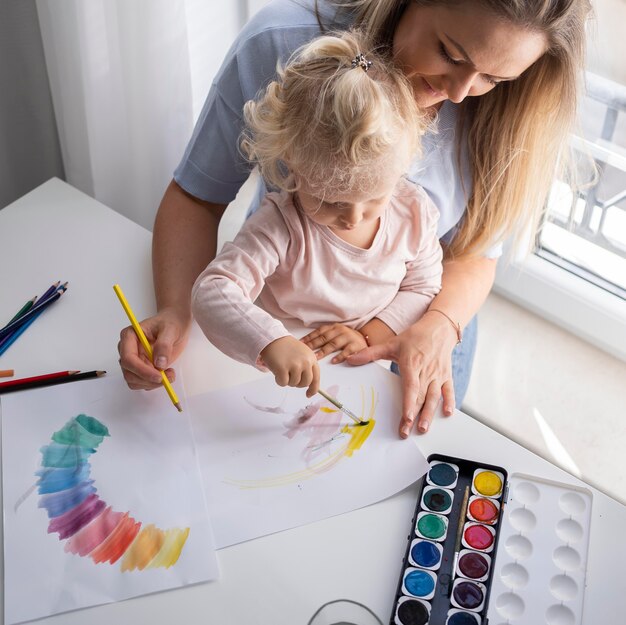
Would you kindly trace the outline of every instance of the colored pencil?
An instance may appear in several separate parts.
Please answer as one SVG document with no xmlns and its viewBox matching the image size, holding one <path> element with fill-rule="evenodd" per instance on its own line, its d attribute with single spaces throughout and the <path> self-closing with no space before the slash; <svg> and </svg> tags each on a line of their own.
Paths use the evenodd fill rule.
<svg viewBox="0 0 626 625">
<path fill-rule="evenodd" d="M 79 373 L 79 370 L 73 371 L 60 371 L 42 375 L 16 379 L 1 383 L 0 384 L 0 389 L 7 388 L 11 386 L 33 382 L 40 380 L 49 380 L 67 376 L 72 375 Z"/>
<path fill-rule="evenodd" d="M 52 285 L 44 292 L 39 299 L 39 303 L 43 302 L 44 301 L 54 294 L 57 289 L 59 288 L 60 282 L 61 281 L 58 281 Z M 64 284 L 67 285 L 67 283 Z"/>
<path fill-rule="evenodd" d="M 153 362 L 153 355 L 152 348 L 146 336 L 138 322 L 119 285 L 115 284 L 113 288 L 130 321 L 133 328 L 148 357 L 151 362 Z M 182 407 L 164 371 L 160 370 L 162 381 L 166 391 L 172 402 L 179 412 L 182 412 Z"/>
<path fill-rule="evenodd" d="M 66 289 L 66 286 L 63 285 L 58 288 L 54 294 L 44 301 L 37 304 L 30 308 L 30 310 L 17 319 L 7 324 L 4 328 L 0 329 L 0 340 L 5 338 L 14 331 L 40 312 L 45 309 L 59 299 Z"/>
<path fill-rule="evenodd" d="M 37 296 L 36 296 L 27 301 L 24 305 L 14 316 L 9 322 L 9 324 L 25 314 L 34 304 L 37 300 Z"/>
<path fill-rule="evenodd" d="M 3 339 L 0 340 L 0 356 L 20 337 L 23 332 L 46 310 L 43 308 L 18 328 L 10 333 Z"/>
<path fill-rule="evenodd" d="M 0 395 L 7 394 L 13 392 L 30 389 L 61 384 L 100 377 L 105 375 L 107 371 L 89 371 L 91 372 L 77 373 L 58 377 L 54 377 L 45 379 L 41 379 L 5 387 L 0 384 Z"/>
<path fill-rule="evenodd" d="M 47 289 L 45 293 L 39 298 L 35 296 L 26 302 L 22 308 L 14 315 L 8 323 L 7 326 L 25 314 L 37 301 L 39 299 L 39 303 L 43 302 L 46 299 L 56 291 L 60 284 L 60 281 L 57 282 Z"/>
<path fill-rule="evenodd" d="M 12 369 L 8 369 L 10 370 L 0 370 L 0 377 L 12 377 L 14 374 L 14 370 Z"/>
<path fill-rule="evenodd" d="M 364 421 L 360 419 L 349 410 L 340 402 L 336 399 L 321 390 L 318 390 L 318 393 L 328 401 L 335 406 L 355 422 L 360 425 L 365 425 L 369 423 L 369 421 Z"/>
<path fill-rule="evenodd" d="M 54 285 L 48 289 L 48 291 L 42 295 L 37 303 L 37 305 L 43 304 L 53 297 L 55 294 L 60 292 L 62 295 L 66 291 L 69 283 L 66 281 L 53 289 Z"/>
</svg>

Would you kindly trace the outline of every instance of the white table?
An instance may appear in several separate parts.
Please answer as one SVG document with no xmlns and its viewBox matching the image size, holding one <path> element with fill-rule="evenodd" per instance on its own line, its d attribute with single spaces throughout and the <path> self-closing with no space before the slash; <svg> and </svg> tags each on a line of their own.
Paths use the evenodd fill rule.
<svg viewBox="0 0 626 625">
<path fill-rule="evenodd" d="M 111 287 L 119 281 L 140 320 L 154 311 L 150 255 L 151 233 L 55 178 L 0 211 L 0 270 L 2 289 L 0 319 L 9 319 L 23 302 L 57 280 L 69 280 L 69 291 L 0 358 L 0 369 L 14 368 L 19 378 L 62 369 L 105 369 L 116 375 L 118 370 L 116 346 L 120 328 L 127 323 Z M 387 500 L 358 511 L 221 550 L 218 554 L 222 575 L 219 581 L 52 617 L 45 622 L 71 624 L 147 623 L 164 624 L 177 623 L 211 625 L 305 625 L 319 605 L 342 596 L 367 604 L 385 623 L 389 618 L 417 492 L 417 485 Z M 626 508 L 590 486 L 594 497 L 585 594 L 584 623 L 591 625 L 616 625 L 626 622 L 622 605 L 626 592 L 626 575 L 622 572 L 626 558 Z M 451 419 L 437 418 L 429 434 L 418 439 L 424 454 L 438 453 L 478 460 L 554 480 L 581 485 L 580 481 L 459 411 Z M 188 395 L 243 382 L 262 375 L 217 353 L 194 326 L 189 346 L 180 362 Z M 492 625 L 501 623 L 492 601 L 489 614 Z"/>
</svg>

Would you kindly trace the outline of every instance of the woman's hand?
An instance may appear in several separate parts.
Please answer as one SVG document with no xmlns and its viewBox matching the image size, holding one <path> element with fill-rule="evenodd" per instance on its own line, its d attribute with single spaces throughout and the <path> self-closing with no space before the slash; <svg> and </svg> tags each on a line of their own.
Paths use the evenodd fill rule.
<svg viewBox="0 0 626 625">
<path fill-rule="evenodd" d="M 118 345 L 119 361 L 125 380 L 130 388 L 134 390 L 151 390 L 162 386 L 160 370 L 164 370 L 168 378 L 172 383 L 175 379 L 175 371 L 168 366 L 182 353 L 188 337 L 190 326 L 190 317 L 182 315 L 171 309 L 164 309 L 156 315 L 143 320 L 140 324 L 148 340 L 152 346 L 154 362 L 150 362 L 131 325 L 121 331 Z"/>
<path fill-rule="evenodd" d="M 335 364 L 343 362 L 349 356 L 367 347 L 367 342 L 363 334 L 344 325 L 337 323 L 321 326 L 304 337 L 300 340 L 311 349 L 316 350 L 315 354 L 318 360 L 333 352 L 339 351 L 341 352 L 331 359 L 331 363 Z"/>
<path fill-rule="evenodd" d="M 419 419 L 417 426 L 419 432 L 424 433 L 428 431 L 440 398 L 443 396 L 443 413 L 447 416 L 453 414 L 455 402 L 451 371 L 451 354 L 457 342 L 456 333 L 447 319 L 435 314 L 425 314 L 419 321 L 404 332 L 392 338 L 383 344 L 370 347 L 348 358 L 347 363 L 354 365 L 359 365 L 379 359 L 394 360 L 399 366 L 403 389 L 402 416 L 400 426 L 400 436 L 407 439 L 418 415 Z"/>
<path fill-rule="evenodd" d="M 306 396 L 311 397 L 316 394 L 319 389 L 320 376 L 319 367 L 316 357 L 311 349 L 292 336 L 285 336 L 272 342 L 261 351 L 260 356 L 265 366 L 274 374 L 276 383 L 280 386 L 288 386 L 301 388 L 308 387 Z"/>
</svg>

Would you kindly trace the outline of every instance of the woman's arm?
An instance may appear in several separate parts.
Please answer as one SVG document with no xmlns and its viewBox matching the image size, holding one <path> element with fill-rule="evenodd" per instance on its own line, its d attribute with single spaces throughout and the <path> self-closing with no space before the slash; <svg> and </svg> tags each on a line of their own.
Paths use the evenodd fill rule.
<svg viewBox="0 0 626 625">
<path fill-rule="evenodd" d="M 319 34 L 319 24 L 309 8 L 293 2 L 271 2 L 255 14 L 235 40 L 217 74 L 182 160 L 174 173 L 181 186 L 172 181 L 165 194 L 157 213 L 153 242 L 153 269 L 158 313 L 141 324 L 153 347 L 155 359 L 164 359 L 158 365 L 169 366 L 182 352 L 190 326 L 190 296 L 192 285 L 199 274 L 215 256 L 218 224 L 228 202 L 232 200 L 248 176 L 249 168 L 242 158 L 239 148 L 244 103 L 255 96 L 275 75 L 277 60 L 286 61 L 296 48 Z M 144 355 L 132 331 L 126 328 L 122 331 L 119 345 L 120 362 L 127 384 L 134 389 L 150 389 L 159 386 L 160 375 Z M 203 201 L 186 194 L 184 188 L 215 203 Z M 174 371 L 168 368 L 167 375 L 173 379 Z"/>
<path fill-rule="evenodd" d="M 166 191 L 159 207 L 154 226 L 152 253 L 154 283 L 158 313 L 140 323 L 153 347 L 154 364 L 149 362 L 131 327 L 122 329 L 118 346 L 121 367 L 126 381 L 131 389 L 152 389 L 161 385 L 161 378 L 157 369 L 166 369 L 181 353 L 186 343 L 191 321 L 191 289 L 198 275 L 214 257 L 216 252 L 218 224 L 227 205 L 201 201 L 186 193 L 172 180 Z M 174 370 L 167 369 L 168 378 L 174 380 Z"/>
<path fill-rule="evenodd" d="M 348 358 L 348 363 L 356 365 L 382 358 L 394 360 L 398 363 L 403 383 L 403 402 L 400 435 L 405 438 L 409 435 L 416 417 L 419 413 L 418 431 L 427 432 L 439 401 L 443 394 L 443 410 L 446 415 L 452 414 L 455 405 L 451 371 L 451 354 L 457 342 L 457 333 L 451 322 L 444 315 L 428 311 L 440 310 L 464 327 L 478 311 L 490 291 L 495 275 L 496 259 L 480 257 L 444 262 L 442 288 L 420 320 L 403 333 L 390 339 L 386 344 L 366 349 Z"/>
<path fill-rule="evenodd" d="M 442 288 L 439 294 L 432 301 L 429 309 L 440 309 L 460 324 L 462 328 L 474 317 L 486 299 L 494 282 L 497 258 L 478 257 L 474 258 L 453 260 L 444 260 L 443 267 Z M 457 334 L 453 333 L 455 340 Z M 449 321 L 447 327 L 451 327 Z"/>
<path fill-rule="evenodd" d="M 190 297 L 191 289 L 198 275 L 216 255 L 218 225 L 227 205 L 206 202 L 198 199 L 185 192 L 176 182 L 172 181 L 167 189 L 158 211 L 154 225 L 152 253 L 153 277 L 158 310 L 169 308 L 176 310 L 183 321 L 190 322 Z"/>
</svg>

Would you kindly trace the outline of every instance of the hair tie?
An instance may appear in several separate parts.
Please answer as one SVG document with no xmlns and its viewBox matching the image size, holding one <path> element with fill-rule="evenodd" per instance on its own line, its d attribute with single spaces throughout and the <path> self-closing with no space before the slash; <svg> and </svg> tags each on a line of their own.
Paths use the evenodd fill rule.
<svg viewBox="0 0 626 625">
<path fill-rule="evenodd" d="M 371 68 L 372 62 L 366 59 L 365 54 L 360 53 L 355 56 L 354 60 L 352 60 L 351 65 L 352 68 L 360 67 L 366 72 Z"/>
</svg>

